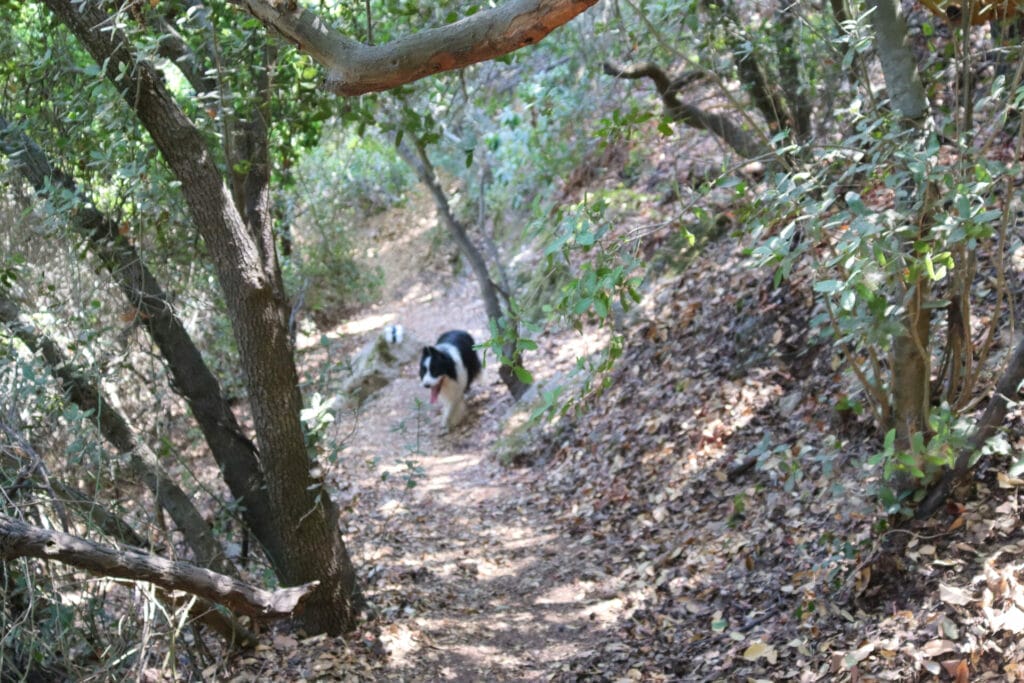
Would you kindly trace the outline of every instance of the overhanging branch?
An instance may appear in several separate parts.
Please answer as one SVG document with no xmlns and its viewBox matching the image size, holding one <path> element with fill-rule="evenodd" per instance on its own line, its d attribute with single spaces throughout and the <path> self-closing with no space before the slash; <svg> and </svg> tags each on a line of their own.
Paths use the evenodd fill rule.
<svg viewBox="0 0 1024 683">
<path fill-rule="evenodd" d="M 492 9 L 484 10 L 451 24 L 418 32 L 383 45 L 367 45 L 356 41 L 328 26 L 322 17 L 291 2 L 268 0 L 233 0 L 256 18 L 307 53 L 328 70 L 325 89 L 340 95 L 356 95 L 393 88 L 434 74 L 457 69 L 501 56 L 534 44 L 593 5 L 598 0 L 512 0 Z"/>
</svg>

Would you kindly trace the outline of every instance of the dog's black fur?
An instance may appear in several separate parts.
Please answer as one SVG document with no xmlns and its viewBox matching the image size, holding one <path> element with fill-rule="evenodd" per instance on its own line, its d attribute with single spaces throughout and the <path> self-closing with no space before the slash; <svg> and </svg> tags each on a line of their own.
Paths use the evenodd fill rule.
<svg viewBox="0 0 1024 683">
<path fill-rule="evenodd" d="M 440 399 L 444 407 L 444 423 L 449 429 L 459 423 L 465 414 L 464 393 L 481 372 L 481 362 L 474 348 L 475 343 L 470 333 L 460 330 L 450 330 L 441 335 L 433 346 L 425 347 L 422 352 L 419 373 L 422 386 L 431 388 L 431 403 L 435 403 Z"/>
</svg>

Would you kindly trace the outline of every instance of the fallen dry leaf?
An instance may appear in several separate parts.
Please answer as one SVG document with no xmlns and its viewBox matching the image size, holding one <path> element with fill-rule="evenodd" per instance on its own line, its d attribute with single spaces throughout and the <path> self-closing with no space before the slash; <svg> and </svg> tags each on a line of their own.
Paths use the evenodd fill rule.
<svg viewBox="0 0 1024 683">
<path fill-rule="evenodd" d="M 939 596 L 941 601 L 951 604 L 961 606 L 970 604 L 973 600 L 971 596 L 961 588 L 941 583 L 939 585 Z"/>
<path fill-rule="evenodd" d="M 775 661 L 776 654 L 774 648 L 770 645 L 760 641 L 756 641 L 747 647 L 743 654 L 743 658 L 749 661 L 755 661 L 763 657 L 767 659 L 771 662 Z"/>
<path fill-rule="evenodd" d="M 934 657 L 951 652 L 954 652 L 958 649 L 956 643 L 947 639 L 934 639 L 924 644 L 920 649 L 921 652 L 930 657 Z"/>
<path fill-rule="evenodd" d="M 949 676 L 953 679 L 955 683 L 967 683 L 969 680 L 969 669 L 967 660 L 962 659 L 956 660 L 949 660 L 941 662 L 943 668 Z"/>
<path fill-rule="evenodd" d="M 874 651 L 876 646 L 875 643 L 868 643 L 853 651 L 849 652 L 844 656 L 843 660 L 845 668 L 851 669 L 864 660 Z"/>
</svg>

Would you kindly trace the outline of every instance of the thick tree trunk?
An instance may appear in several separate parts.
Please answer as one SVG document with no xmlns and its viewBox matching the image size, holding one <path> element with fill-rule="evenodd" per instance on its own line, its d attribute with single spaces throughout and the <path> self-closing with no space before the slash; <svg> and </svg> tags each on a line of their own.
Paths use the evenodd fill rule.
<svg viewBox="0 0 1024 683">
<path fill-rule="evenodd" d="M 521 398 L 530 387 L 516 375 L 514 368 L 522 363 L 521 355 L 516 352 L 518 330 L 514 329 L 515 322 L 503 313 L 497 287 L 491 277 L 484 257 L 469 237 L 464 226 L 454 215 L 424 147 L 416 140 L 415 145 L 416 155 L 399 145 L 399 153 L 414 170 L 433 196 L 439 216 L 463 255 L 469 263 L 478 282 L 488 319 L 500 330 L 505 326 L 513 325 L 512 338 L 502 345 L 502 355 L 512 363 L 501 363 L 499 376 L 515 400 Z"/>
<path fill-rule="evenodd" d="M 866 6 L 871 12 L 871 22 L 876 34 L 876 45 L 890 99 L 895 109 L 908 119 L 915 121 L 922 119 L 928 113 L 928 105 L 924 89 L 915 60 L 907 42 L 907 26 L 899 5 L 899 0 L 867 0 Z"/>
<path fill-rule="evenodd" d="M 109 25 L 112 18 L 91 3 L 77 4 L 71 0 L 45 0 L 45 4 L 69 27 L 138 116 L 178 179 L 195 225 L 200 230 L 217 271 L 237 344 L 254 420 L 272 516 L 276 517 L 277 536 L 263 541 L 283 585 L 320 582 L 301 619 L 309 631 L 338 633 L 353 627 L 359 606 L 355 573 L 338 529 L 338 512 L 322 482 L 310 476 L 315 465 L 307 453 L 299 415 L 302 405 L 288 331 L 288 305 L 278 275 L 264 259 L 267 255 L 248 230 L 201 135 L 184 114 L 164 86 L 162 76 L 150 63 L 135 59 L 126 36 L 117 30 L 99 29 Z"/>
</svg>

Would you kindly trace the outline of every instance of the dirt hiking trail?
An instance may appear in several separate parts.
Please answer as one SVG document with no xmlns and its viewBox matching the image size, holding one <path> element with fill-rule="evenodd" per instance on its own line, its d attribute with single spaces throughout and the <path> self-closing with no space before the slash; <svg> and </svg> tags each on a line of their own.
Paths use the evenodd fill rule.
<svg viewBox="0 0 1024 683">
<path fill-rule="evenodd" d="M 602 583 L 607 577 L 585 542 L 568 539 L 530 471 L 504 468 L 492 453 L 504 421 L 516 407 L 498 376 L 492 356 L 468 395 L 469 417 L 449 434 L 441 432 L 439 407 L 428 405 L 428 390 L 419 387 L 417 358 L 400 366 L 400 376 L 377 393 L 355 412 L 340 412 L 332 435 L 339 448 L 330 480 L 345 514 L 346 532 L 361 579 L 378 615 L 380 648 L 389 656 L 372 676 L 379 679 L 477 681 L 533 680 L 549 677 L 552 664 L 585 651 L 590 632 L 619 618 L 623 603 L 612 591 L 603 598 Z M 432 343 L 443 330 L 466 328 L 478 342 L 488 338 L 486 319 L 477 286 L 469 273 L 452 277 L 450 264 L 423 263 L 429 231 L 437 222 L 420 196 L 416 224 L 390 236 L 375 260 L 385 271 L 384 299 L 327 334 L 331 358 L 326 358 L 313 339 L 299 340 L 308 351 L 303 364 L 338 363 L 338 354 L 351 354 L 374 340 L 386 324 L 400 323 L 413 339 Z M 576 335 L 562 343 L 545 338 L 542 349 L 525 360 L 540 381 L 568 367 L 589 342 Z"/>
<path fill-rule="evenodd" d="M 1024 570 L 1016 560 L 1024 551 L 1023 483 L 1008 482 L 997 459 L 974 481 L 978 492 L 924 522 L 878 534 L 877 467 L 865 466 L 881 442 L 864 421 L 834 407 L 850 388 L 830 347 L 807 336 L 814 305 L 811 270 L 793 272 L 783 287 L 747 264 L 743 245 L 734 239 L 708 243 L 690 269 L 656 280 L 624 326 L 625 351 L 604 394 L 558 425 L 513 441 L 502 435 L 522 417 L 490 363 L 469 393 L 469 417 L 451 433 L 441 434 L 439 411 L 417 380 L 418 349 L 379 392 L 356 411 L 339 411 L 323 445 L 328 484 L 342 511 L 343 532 L 372 608 L 356 632 L 343 638 L 306 637 L 275 624 L 271 641 L 235 664 L 232 681 L 717 681 L 721 680 L 904 681 L 1024 680 Z M 415 195 L 404 209 L 380 215 L 369 224 L 367 254 L 385 270 L 381 302 L 347 317 L 344 325 L 298 339 L 306 394 L 336 395 L 350 358 L 377 338 L 386 324 L 401 323 L 410 337 L 429 343 L 448 328 L 464 328 L 482 342 L 488 335 L 476 285 L 442 247 L 430 248 L 436 223 L 430 203 Z M 571 332 L 542 334 L 523 362 L 541 383 L 569 371 L 576 359 L 601 349 L 600 340 Z M 511 441 L 528 468 L 505 468 L 498 453 Z M 1018 451 L 1024 448 L 1019 408 L 1006 429 Z"/>
</svg>

